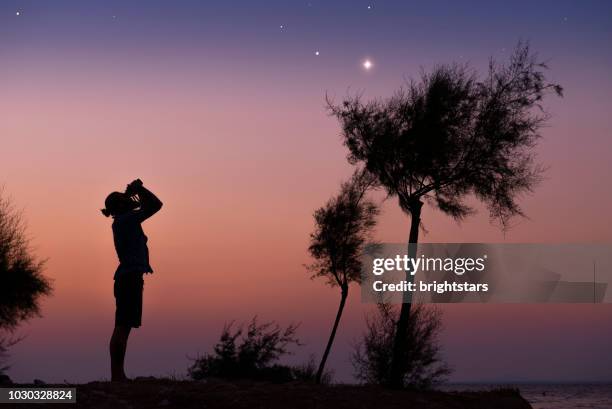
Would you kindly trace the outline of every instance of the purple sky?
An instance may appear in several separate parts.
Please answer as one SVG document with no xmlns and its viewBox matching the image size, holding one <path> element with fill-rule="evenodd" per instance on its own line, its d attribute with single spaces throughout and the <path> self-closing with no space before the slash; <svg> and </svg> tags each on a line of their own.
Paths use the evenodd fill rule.
<svg viewBox="0 0 612 409">
<path fill-rule="evenodd" d="M 528 217 L 505 235 L 490 224 L 484 211 L 459 225 L 429 207 L 422 212 L 429 242 L 612 242 L 610 134 L 612 56 L 610 52 L 612 4 L 605 2 L 421 2 L 391 1 L 159 2 L 4 1 L 0 6 L 0 86 L 1 184 L 25 212 L 36 253 L 48 260 L 46 274 L 54 279 L 55 295 L 43 302 L 43 316 L 19 329 L 26 338 L 13 349 L 11 374 L 16 380 L 85 381 L 107 377 L 106 347 L 113 316 L 112 277 L 116 264 L 109 221 L 98 214 L 105 195 L 139 176 L 167 203 L 162 212 L 146 225 L 155 273 L 146 283 L 144 327 L 134 334 L 128 355 L 129 375 L 184 373 L 189 357 L 209 349 L 226 320 L 247 320 L 253 315 L 286 323 L 299 320 L 305 346 L 293 359 L 301 362 L 311 353 L 321 356 L 339 296 L 320 281 L 310 281 L 303 267 L 314 208 L 321 206 L 350 172 L 336 121 L 325 114 L 325 93 L 337 100 L 348 93 L 363 92 L 366 97 L 388 96 L 407 79 L 440 62 L 468 62 L 482 70 L 490 55 L 503 61 L 520 38 L 529 41 L 551 67 L 549 77 L 565 86 L 566 97 L 546 102 L 552 116 L 537 152 L 549 171 L 534 195 L 521 200 Z M 612 380 L 612 309 L 609 305 L 589 306 L 452 306 L 445 307 L 443 346 L 457 381 L 549 380 Z M 364 308 L 354 288 L 329 362 L 340 380 L 351 380 L 350 343 L 362 332 Z M 390 243 L 407 240 L 409 221 L 391 200 L 385 203 L 376 239 Z M 366 58 L 374 64 L 369 71 L 362 67 Z"/>
</svg>

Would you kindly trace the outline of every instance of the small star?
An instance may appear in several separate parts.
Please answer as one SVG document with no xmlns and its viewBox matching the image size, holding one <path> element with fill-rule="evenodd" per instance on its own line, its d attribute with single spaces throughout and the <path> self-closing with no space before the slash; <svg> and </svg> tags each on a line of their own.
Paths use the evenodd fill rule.
<svg viewBox="0 0 612 409">
<path fill-rule="evenodd" d="M 320 53 L 317 49 L 317 51 L 315 51 L 315 55 L 318 56 L 320 55 Z"/>
<path fill-rule="evenodd" d="M 285 27 L 285 26 L 281 24 L 279 27 L 282 31 Z"/>
<path fill-rule="evenodd" d="M 371 60 L 367 59 L 363 62 L 363 66 L 365 70 L 370 70 L 373 66 L 373 64 Z"/>
<path fill-rule="evenodd" d="M 21 14 L 21 12 L 20 11 L 16 11 L 15 15 L 16 13 L 16 16 L 20 16 Z"/>
<path fill-rule="evenodd" d="M 367 8 L 369 10 L 370 10 L 374 7 L 372 5 L 368 5 Z"/>
</svg>

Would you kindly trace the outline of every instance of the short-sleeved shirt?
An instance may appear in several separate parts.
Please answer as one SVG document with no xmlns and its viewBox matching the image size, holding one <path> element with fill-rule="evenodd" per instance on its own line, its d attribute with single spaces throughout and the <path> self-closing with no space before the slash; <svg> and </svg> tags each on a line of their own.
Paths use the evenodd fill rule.
<svg viewBox="0 0 612 409">
<path fill-rule="evenodd" d="M 112 226 L 114 242 L 115 247 L 119 260 L 119 265 L 116 270 L 114 277 L 116 279 L 121 276 L 127 274 L 137 274 L 152 273 L 153 271 L 149 263 L 149 254 L 147 244 L 147 237 L 144 233 L 141 224 L 150 215 L 140 209 L 137 209 L 115 216 Z"/>
</svg>

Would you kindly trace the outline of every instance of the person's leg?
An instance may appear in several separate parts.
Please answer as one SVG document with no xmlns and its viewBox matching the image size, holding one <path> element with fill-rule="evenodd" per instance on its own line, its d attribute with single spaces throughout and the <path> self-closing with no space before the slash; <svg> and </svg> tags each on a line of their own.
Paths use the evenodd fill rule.
<svg viewBox="0 0 612 409">
<path fill-rule="evenodd" d="M 124 369 L 124 362 L 127 345 L 127 343 L 131 328 L 126 326 L 115 326 L 110 342 L 111 371 L 111 381 L 122 381 L 127 380 Z"/>
<path fill-rule="evenodd" d="M 123 381 L 128 379 L 125 374 L 124 365 L 128 339 L 131 329 L 140 327 L 142 315 L 142 298 L 144 282 L 141 275 L 135 275 L 133 276 L 125 276 L 115 280 L 114 291 L 116 302 L 115 327 L 109 345 L 111 361 L 111 379 L 114 381 Z"/>
</svg>

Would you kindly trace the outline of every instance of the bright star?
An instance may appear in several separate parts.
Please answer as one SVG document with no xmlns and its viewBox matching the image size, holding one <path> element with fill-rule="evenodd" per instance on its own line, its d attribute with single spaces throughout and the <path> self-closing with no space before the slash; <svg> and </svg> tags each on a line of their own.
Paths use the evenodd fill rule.
<svg viewBox="0 0 612 409">
<path fill-rule="evenodd" d="M 363 63 L 363 65 L 364 69 L 369 70 L 373 67 L 373 63 L 368 59 L 366 59 Z"/>
<path fill-rule="evenodd" d="M 21 12 L 19 11 L 18 10 L 15 14 L 17 15 L 15 16 L 20 16 Z"/>
<path fill-rule="evenodd" d="M 318 56 L 320 55 L 320 52 L 319 51 L 315 51 L 315 55 Z"/>
</svg>

